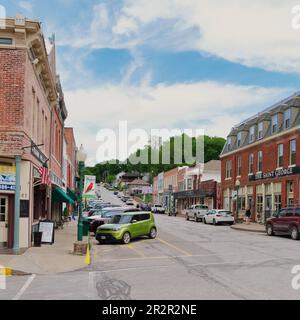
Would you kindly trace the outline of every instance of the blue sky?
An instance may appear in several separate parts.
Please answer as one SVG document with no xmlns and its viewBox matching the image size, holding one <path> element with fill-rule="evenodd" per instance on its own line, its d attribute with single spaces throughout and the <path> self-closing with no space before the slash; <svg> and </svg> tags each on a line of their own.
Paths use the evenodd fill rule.
<svg viewBox="0 0 300 320">
<path fill-rule="evenodd" d="M 70 116 L 67 124 L 75 126 L 78 143 L 84 142 L 90 154 L 90 162 L 95 162 L 97 144 L 96 133 L 103 128 L 116 128 L 119 120 L 129 120 L 129 127 L 150 129 L 154 126 L 170 128 L 179 127 L 201 127 L 210 135 L 226 136 L 232 125 L 274 103 L 299 89 L 300 71 L 300 30 L 294 30 L 291 26 L 292 15 L 291 11 L 296 1 L 267 0 L 263 2 L 256 0 L 227 1 L 207 0 L 58 0 L 51 1 L 27 0 L 0 1 L 10 17 L 22 12 L 26 17 L 41 20 L 47 38 L 53 31 L 56 35 L 58 70 L 62 80 Z"/>
</svg>

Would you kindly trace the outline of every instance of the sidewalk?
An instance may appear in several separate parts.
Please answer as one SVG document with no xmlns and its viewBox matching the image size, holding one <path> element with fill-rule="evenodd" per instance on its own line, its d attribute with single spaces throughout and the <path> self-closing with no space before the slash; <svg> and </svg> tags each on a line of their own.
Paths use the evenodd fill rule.
<svg viewBox="0 0 300 320">
<path fill-rule="evenodd" d="M 73 221 L 64 224 L 64 230 L 55 230 L 55 243 L 52 245 L 42 245 L 42 247 L 32 247 L 27 250 L 21 255 L 16 255 L 0 254 L 0 266 L 9 267 L 16 271 L 38 274 L 50 274 L 74 271 L 75 270 L 80 269 L 86 266 L 84 262 L 85 257 L 81 256 L 76 256 L 72 254 L 73 248 L 73 244 L 76 240 L 77 232 L 77 221 Z"/>
<path fill-rule="evenodd" d="M 257 223 L 251 223 L 248 225 L 244 223 L 238 223 L 240 224 L 236 224 L 230 227 L 233 229 L 243 231 L 254 232 L 258 232 L 265 233 L 265 226 Z"/>
</svg>

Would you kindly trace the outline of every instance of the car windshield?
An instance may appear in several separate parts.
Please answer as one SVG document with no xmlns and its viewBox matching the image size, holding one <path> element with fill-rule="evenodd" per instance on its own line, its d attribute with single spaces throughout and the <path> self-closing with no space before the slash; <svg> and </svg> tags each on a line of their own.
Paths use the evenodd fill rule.
<svg viewBox="0 0 300 320">
<path fill-rule="evenodd" d="M 126 224 L 131 223 L 132 219 L 133 216 L 129 215 L 115 215 L 112 219 L 112 223 L 115 224 Z"/>
</svg>

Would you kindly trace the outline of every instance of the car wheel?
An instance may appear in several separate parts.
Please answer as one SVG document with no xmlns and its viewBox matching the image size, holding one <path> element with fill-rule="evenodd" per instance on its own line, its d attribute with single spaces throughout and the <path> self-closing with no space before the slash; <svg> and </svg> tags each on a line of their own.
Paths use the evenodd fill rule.
<svg viewBox="0 0 300 320">
<path fill-rule="evenodd" d="M 123 244 L 129 244 L 131 240 L 131 236 L 130 236 L 129 232 L 125 232 L 123 235 L 122 240 Z"/>
<path fill-rule="evenodd" d="M 197 217 L 197 215 L 195 215 L 194 218 L 195 222 L 198 222 L 199 221 Z"/>
<path fill-rule="evenodd" d="M 187 213 L 186 218 L 186 220 L 189 221 L 189 217 Z"/>
<path fill-rule="evenodd" d="M 299 238 L 299 233 L 297 227 L 293 226 L 290 230 L 291 230 L 291 238 L 294 240 L 298 240 Z"/>
<path fill-rule="evenodd" d="M 266 229 L 267 235 L 272 236 L 274 235 L 273 226 L 269 223 L 268 225 L 267 223 Z"/>
<path fill-rule="evenodd" d="M 151 228 L 149 235 L 150 240 L 151 239 L 155 239 L 157 235 L 157 231 L 156 228 L 152 227 L 154 228 Z"/>
<path fill-rule="evenodd" d="M 213 221 L 213 225 L 215 225 L 216 227 L 217 223 L 215 219 L 214 218 Z"/>
</svg>

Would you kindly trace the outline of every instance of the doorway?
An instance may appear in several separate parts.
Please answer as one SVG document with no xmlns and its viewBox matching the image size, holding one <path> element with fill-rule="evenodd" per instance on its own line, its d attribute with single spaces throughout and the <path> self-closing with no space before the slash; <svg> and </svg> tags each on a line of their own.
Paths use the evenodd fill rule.
<svg viewBox="0 0 300 320">
<path fill-rule="evenodd" d="M 8 197 L 6 196 L 0 196 L 0 246 L 7 246 L 8 238 Z"/>
</svg>

